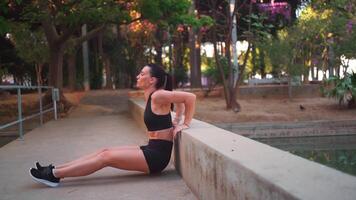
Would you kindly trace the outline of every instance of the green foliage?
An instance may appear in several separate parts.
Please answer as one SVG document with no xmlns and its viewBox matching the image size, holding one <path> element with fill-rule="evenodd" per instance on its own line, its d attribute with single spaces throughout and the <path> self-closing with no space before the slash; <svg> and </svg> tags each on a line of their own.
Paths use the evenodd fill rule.
<svg viewBox="0 0 356 200">
<path fill-rule="evenodd" d="M 8 22 L 4 17 L 0 16 L 0 35 L 2 35 L 8 32 L 9 28 L 9 24 Z"/>
<path fill-rule="evenodd" d="M 351 74 L 347 73 L 343 78 L 332 76 L 334 77 L 331 77 L 325 81 L 326 86 L 323 89 L 324 94 L 329 97 L 332 97 L 338 99 L 340 105 L 342 104 L 346 104 L 350 107 L 355 104 L 356 94 L 356 73 L 352 72 Z"/>
<path fill-rule="evenodd" d="M 14 78 L 17 84 L 21 84 L 25 79 L 30 80 L 35 80 L 33 75 L 35 70 L 34 71 L 34 67 L 30 65 L 21 58 L 19 57 L 18 53 L 15 48 L 14 45 L 13 41 L 9 39 L 4 37 L 0 37 L 0 68 L 4 74 L 8 75 L 12 75 Z"/>
<path fill-rule="evenodd" d="M 187 83 L 188 81 L 188 76 L 187 71 L 188 71 L 187 67 L 181 66 L 183 67 L 178 67 L 174 68 L 174 72 L 175 82 L 178 84 L 182 84 L 180 85 Z"/>
<path fill-rule="evenodd" d="M 0 35 L 3 35 L 7 33 L 9 29 L 9 21 L 3 16 L 1 16 L 4 15 L 6 15 L 8 12 L 8 1 L 1 1 L 0 4 L 0 13 L 3 15 L 0 16 Z"/>
<path fill-rule="evenodd" d="M 109 58 L 111 65 L 112 75 L 114 79 L 116 86 L 121 87 L 131 87 L 134 81 L 130 77 L 131 75 L 136 73 L 137 68 L 142 66 L 138 66 L 137 59 L 135 59 L 135 56 L 138 56 L 140 50 L 138 45 L 132 43 L 134 43 L 133 39 L 127 40 L 118 37 L 117 35 L 110 31 L 105 31 L 103 39 L 103 48 L 105 53 Z M 142 33 L 141 35 L 136 37 L 138 41 L 138 38 L 147 39 L 147 37 L 144 37 Z M 129 34 L 129 38 L 133 37 Z"/>
<path fill-rule="evenodd" d="M 102 62 L 99 62 L 99 58 L 96 54 L 92 53 L 91 54 L 89 57 L 91 59 L 89 60 L 91 68 L 90 66 L 90 88 L 95 89 L 100 89 L 102 86 L 103 78 L 102 73 L 103 67 Z"/>
<path fill-rule="evenodd" d="M 279 33 L 279 37 L 260 43 L 261 48 L 266 52 L 269 58 L 272 65 L 273 71 L 278 72 L 278 77 L 286 73 L 291 76 L 297 76 L 303 74 L 303 67 L 295 61 L 300 49 L 298 49 L 299 42 L 298 38 L 294 38 L 286 32 L 283 31 Z M 290 28 L 289 32 L 294 32 Z"/>
<path fill-rule="evenodd" d="M 51 2 L 41 1 L 37 2 L 33 1 L 31 4 L 27 3 L 23 3 L 25 7 L 24 12 L 23 19 L 32 23 L 37 23 L 50 16 L 53 21 L 56 25 L 63 26 L 70 28 L 80 28 L 82 24 L 95 25 L 99 24 L 116 23 L 124 23 L 130 21 L 129 9 L 125 8 L 131 1 L 126 1 L 122 3 L 117 1 L 111 0 L 83 0 L 81 1 L 73 1 Z M 48 13 L 45 9 L 47 7 L 51 7 L 51 13 Z"/>
<path fill-rule="evenodd" d="M 354 42 L 356 38 L 356 27 L 354 24 L 356 17 L 355 13 L 356 5 L 353 1 L 347 0 L 328 1 L 324 0 L 311 0 L 304 9 L 294 25 L 280 30 L 275 38 L 268 38 L 258 44 L 266 52 L 273 67 L 272 71 L 279 75 L 285 72 L 293 76 L 304 74 L 307 78 L 309 69 L 312 65 L 312 59 L 317 67 L 324 70 L 340 65 L 340 57 L 343 56 L 347 59 L 356 58 L 356 46 Z M 261 25 L 254 24 L 258 27 Z M 255 17 L 251 17 L 253 20 Z"/>
<path fill-rule="evenodd" d="M 17 51 L 19 56 L 27 62 L 32 64 L 36 63 L 37 64 L 41 63 L 42 64 L 48 61 L 49 53 L 48 47 L 44 33 L 40 30 L 35 31 L 31 31 L 28 25 L 21 23 L 14 23 L 11 27 L 11 35 L 13 36 L 15 47 Z"/>
<path fill-rule="evenodd" d="M 175 20 L 173 24 L 178 25 L 178 24 L 182 24 L 194 27 L 194 28 L 198 28 L 204 26 L 208 27 L 213 25 L 214 24 L 214 20 L 210 17 L 209 16 L 201 15 L 200 16 L 198 19 L 191 15 L 181 15 L 183 16 L 178 16 Z"/>
<path fill-rule="evenodd" d="M 264 15 L 251 14 L 250 16 L 245 16 L 247 17 L 242 18 L 246 23 L 251 24 L 249 28 L 246 31 L 245 29 L 244 36 L 249 40 L 253 42 L 261 42 L 267 39 L 271 38 L 271 31 L 274 27 L 273 25 L 266 22 L 266 21 L 268 18 Z"/>
<path fill-rule="evenodd" d="M 254 75 L 259 69 L 264 76 L 267 71 L 266 64 L 267 60 L 265 57 L 265 50 L 263 46 L 265 42 L 271 40 L 272 36 L 271 32 L 274 26 L 266 21 L 269 19 L 265 15 L 261 14 L 252 14 L 242 18 L 247 24 L 250 24 L 248 28 L 244 32 L 243 37 L 245 37 L 247 41 L 251 43 L 252 50 L 249 55 L 244 55 L 249 57 L 248 58 L 246 65 L 245 75 Z"/>
<path fill-rule="evenodd" d="M 196 27 L 206 26 L 210 26 L 213 24 L 213 20 L 208 16 L 202 15 L 198 18 L 188 12 L 191 5 L 191 0 L 149 0 L 151 1 L 144 0 L 140 0 L 138 6 L 138 10 L 142 15 L 145 19 L 149 19 L 152 22 L 158 24 L 159 27 L 175 27 L 180 24 Z"/>
<path fill-rule="evenodd" d="M 221 78 L 219 70 L 217 66 L 214 58 L 210 58 L 205 56 L 202 56 L 202 63 L 207 66 L 206 67 L 205 70 L 202 71 L 202 74 L 215 84 L 222 84 L 222 78 Z M 220 57 L 220 59 L 219 61 L 224 71 L 225 78 L 229 77 L 228 76 L 229 70 L 228 61 L 226 57 Z"/>
<path fill-rule="evenodd" d="M 2 79 L 6 74 L 7 76 L 8 72 L 6 68 L 0 68 L 0 83 Z"/>
<path fill-rule="evenodd" d="M 356 29 L 355 25 L 356 15 L 356 2 L 351 0 L 337 0 L 333 1 L 319 0 L 313 0 L 310 5 L 302 14 L 298 22 L 298 27 L 303 30 L 303 35 L 309 43 L 315 46 L 324 47 L 328 45 L 334 49 L 335 57 L 338 60 L 342 55 L 349 59 L 356 57 L 356 45 L 353 45 L 356 37 Z M 331 39 L 333 41 L 327 41 Z"/>
<path fill-rule="evenodd" d="M 186 18 L 187 16 L 187 12 L 191 4 L 189 0 L 154 0 L 148 1 L 144 0 L 140 0 L 139 2 L 138 9 L 144 18 L 150 19 L 150 21 L 157 23 L 163 22 L 162 20 L 166 21 L 168 25 L 169 24 L 178 24 L 182 22 L 181 20 Z"/>
<path fill-rule="evenodd" d="M 186 48 L 184 49 L 182 49 L 182 61 L 181 65 L 176 65 L 178 66 L 173 67 L 173 72 L 172 74 L 174 78 L 174 85 L 177 87 L 181 87 L 188 82 L 189 82 L 188 71 L 189 71 L 188 67 L 190 63 L 189 62 L 190 57 L 189 53 L 190 49 Z"/>
</svg>

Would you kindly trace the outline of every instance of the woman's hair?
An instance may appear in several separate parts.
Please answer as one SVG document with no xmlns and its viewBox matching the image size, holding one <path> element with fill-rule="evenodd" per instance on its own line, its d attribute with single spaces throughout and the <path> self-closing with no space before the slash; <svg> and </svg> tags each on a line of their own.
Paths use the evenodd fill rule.
<svg viewBox="0 0 356 200">
<path fill-rule="evenodd" d="M 146 65 L 147 66 L 150 68 L 150 73 L 151 77 L 155 77 L 157 80 L 155 87 L 157 89 L 163 89 L 167 90 L 172 91 L 173 87 L 172 82 L 172 77 L 167 73 L 166 73 L 164 69 L 156 64 L 151 63 Z"/>
</svg>

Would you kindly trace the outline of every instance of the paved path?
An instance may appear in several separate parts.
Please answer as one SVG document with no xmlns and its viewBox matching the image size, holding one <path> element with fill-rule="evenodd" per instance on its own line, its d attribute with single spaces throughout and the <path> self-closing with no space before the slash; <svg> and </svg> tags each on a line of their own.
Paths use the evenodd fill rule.
<svg viewBox="0 0 356 200">
<path fill-rule="evenodd" d="M 149 176 L 138 172 L 132 172 L 110 168 L 106 168 L 86 177 L 72 178 L 63 179 L 59 188 L 49 188 L 34 182 L 28 174 L 28 169 L 34 165 L 34 161 L 38 160 L 42 163 L 52 163 L 57 164 L 71 160 L 83 155 L 104 147 L 124 145 L 140 145 L 146 143 L 147 139 L 145 135 L 130 117 L 128 109 L 126 91 L 92 91 L 83 98 L 80 105 L 72 111 L 68 117 L 57 121 L 51 121 L 40 127 L 26 134 L 23 141 L 16 140 L 0 148 L 0 200 L 30 200 L 34 199 L 39 200 L 63 200 L 78 200 L 82 199 L 89 200 L 123 199 L 127 200 L 146 199 L 196 199 L 184 182 L 174 169 L 172 164 L 160 175 Z"/>
</svg>

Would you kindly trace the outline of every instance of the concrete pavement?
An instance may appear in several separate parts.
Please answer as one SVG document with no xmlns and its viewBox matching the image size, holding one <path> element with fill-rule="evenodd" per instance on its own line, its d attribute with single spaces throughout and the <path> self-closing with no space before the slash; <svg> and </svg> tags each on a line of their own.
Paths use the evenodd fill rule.
<svg viewBox="0 0 356 200">
<path fill-rule="evenodd" d="M 147 143 L 147 137 L 131 118 L 128 111 L 126 91 L 92 91 L 83 98 L 80 105 L 72 111 L 68 118 L 50 121 L 43 126 L 33 130 L 25 135 L 24 141 L 16 140 L 0 148 L 0 200 L 38 199 L 51 200 L 61 199 L 75 200 L 79 199 L 94 200 L 125 199 L 129 200 L 146 199 L 196 199 L 174 168 L 172 164 L 160 175 L 145 175 L 139 172 L 132 172 L 110 168 L 106 168 L 86 177 L 68 178 L 61 181 L 60 188 L 49 188 L 33 181 L 28 174 L 29 168 L 34 166 L 34 161 L 39 161 L 44 164 L 54 163 L 59 164 L 76 158 L 104 147 L 128 145 L 141 145 Z"/>
</svg>

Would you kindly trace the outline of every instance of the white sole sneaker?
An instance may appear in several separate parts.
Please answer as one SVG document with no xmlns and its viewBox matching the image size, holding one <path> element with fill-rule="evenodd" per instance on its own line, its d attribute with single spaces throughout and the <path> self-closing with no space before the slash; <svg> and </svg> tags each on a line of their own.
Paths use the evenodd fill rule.
<svg viewBox="0 0 356 200">
<path fill-rule="evenodd" d="M 35 169 L 39 170 L 37 167 L 36 162 L 34 163 Z M 30 170 L 31 170 L 31 169 L 30 168 Z"/>
<path fill-rule="evenodd" d="M 59 183 L 56 183 L 52 182 L 42 179 L 37 178 L 32 175 L 31 173 L 31 169 L 30 168 L 29 173 L 33 180 L 37 181 L 38 182 L 46 185 L 50 187 L 58 187 L 59 185 Z"/>
</svg>

